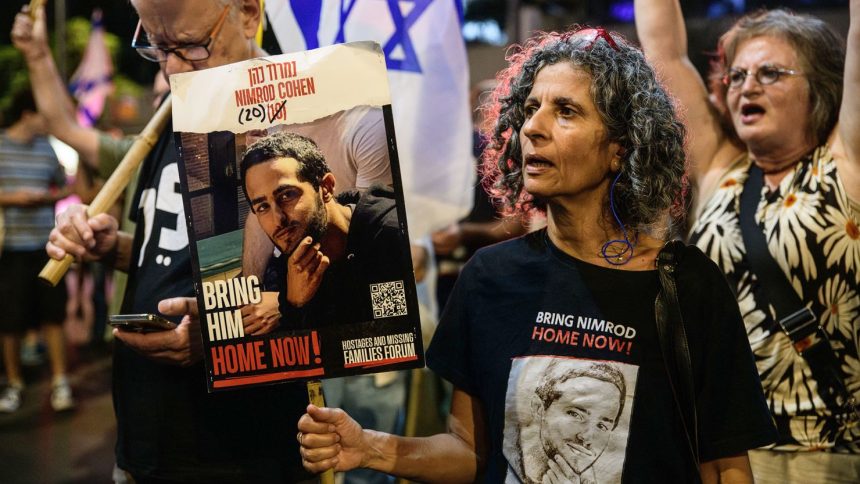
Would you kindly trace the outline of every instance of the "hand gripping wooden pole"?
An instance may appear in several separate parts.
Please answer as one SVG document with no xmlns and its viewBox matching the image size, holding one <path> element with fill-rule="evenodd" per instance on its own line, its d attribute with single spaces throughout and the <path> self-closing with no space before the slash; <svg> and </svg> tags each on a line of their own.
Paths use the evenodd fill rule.
<svg viewBox="0 0 860 484">
<path fill-rule="evenodd" d="M 87 209 L 87 216 L 91 217 L 105 212 L 114 204 L 136 172 L 137 168 L 154 146 L 171 115 L 171 100 L 169 96 L 162 104 L 153 117 L 138 136 L 121 161 Z M 39 274 L 39 278 L 52 286 L 56 286 L 68 270 L 73 260 L 73 255 L 67 254 L 62 260 L 50 259 Z"/>
<path fill-rule="evenodd" d="M 325 401 L 321 381 L 317 380 L 312 380 L 307 382 L 307 389 L 309 401 L 312 404 L 318 407 L 325 407 Z M 334 484 L 334 473 L 333 469 L 330 469 L 319 475 L 320 484 Z"/>
</svg>

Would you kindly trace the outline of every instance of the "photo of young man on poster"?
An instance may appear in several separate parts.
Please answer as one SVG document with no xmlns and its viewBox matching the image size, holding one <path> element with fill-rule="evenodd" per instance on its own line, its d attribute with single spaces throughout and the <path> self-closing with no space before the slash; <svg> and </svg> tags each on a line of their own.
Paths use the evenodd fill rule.
<svg viewBox="0 0 860 484">
<path fill-rule="evenodd" d="M 335 196 L 336 180 L 317 145 L 310 138 L 287 132 L 270 135 L 253 143 L 246 152 L 240 164 L 240 172 L 248 202 L 261 227 L 280 253 L 271 258 L 266 267 L 263 285 L 265 291 L 280 292 L 279 303 L 283 326 L 298 329 L 316 328 L 328 324 L 340 324 L 372 320 L 375 316 L 370 297 L 372 285 L 403 285 L 403 264 L 385 255 L 396 254 L 400 243 L 399 224 L 393 192 L 390 188 L 377 185 L 366 190 L 350 190 Z"/>
</svg>

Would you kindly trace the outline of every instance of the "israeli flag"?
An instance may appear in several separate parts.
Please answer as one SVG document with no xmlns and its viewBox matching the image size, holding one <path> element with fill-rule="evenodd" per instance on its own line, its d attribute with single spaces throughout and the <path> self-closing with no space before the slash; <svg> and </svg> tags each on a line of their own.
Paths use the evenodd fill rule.
<svg viewBox="0 0 860 484">
<path fill-rule="evenodd" d="M 113 66 L 105 39 L 105 34 L 101 9 L 95 9 L 92 14 L 92 30 L 80 64 L 70 79 L 70 84 L 69 88 L 78 103 L 76 118 L 78 123 L 84 126 L 92 126 L 97 122 L 103 111 L 106 99 L 113 91 Z"/>
<path fill-rule="evenodd" d="M 374 40 L 382 46 L 387 65 L 401 172 L 411 238 L 417 239 L 458 220 L 471 209 L 475 179 L 475 162 L 472 153 L 472 130 L 468 92 L 469 86 L 467 57 L 461 31 L 462 6 L 460 0 L 267 0 L 265 6 L 274 32 L 284 52 L 301 51 L 343 42 Z"/>
</svg>

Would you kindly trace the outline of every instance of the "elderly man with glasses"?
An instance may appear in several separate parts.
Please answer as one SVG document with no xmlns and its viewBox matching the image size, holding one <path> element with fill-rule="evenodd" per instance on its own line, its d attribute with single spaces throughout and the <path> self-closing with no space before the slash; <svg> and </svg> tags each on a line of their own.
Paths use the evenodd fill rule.
<svg viewBox="0 0 860 484">
<path fill-rule="evenodd" d="M 179 173 L 171 126 L 166 128 L 142 166 L 130 217 L 138 223 L 134 235 L 117 231 L 117 220 L 106 214 L 87 219 L 84 206 L 74 206 L 58 216 L 47 247 L 48 254 L 58 260 L 68 253 L 85 260 L 101 260 L 129 273 L 122 313 L 162 313 L 179 323 L 175 330 L 144 334 L 118 332 L 114 356 L 114 404 L 118 425 L 117 464 L 138 482 L 297 482 L 311 477 L 302 470 L 292 430 L 307 402 L 304 386 L 289 384 L 207 395 L 201 359 L 199 330 L 183 204 L 179 188 Z M 266 54 L 253 42 L 261 19 L 260 0 L 130 0 L 140 18 L 132 45 L 145 59 L 159 63 L 165 75 L 209 68 Z M 45 39 L 44 11 L 38 11 L 34 21 L 20 14 L 11 35 L 28 60 L 34 87 L 57 86 L 58 80 Z M 99 157 L 99 136 L 95 131 L 75 126 L 70 136 L 92 157 Z"/>
</svg>

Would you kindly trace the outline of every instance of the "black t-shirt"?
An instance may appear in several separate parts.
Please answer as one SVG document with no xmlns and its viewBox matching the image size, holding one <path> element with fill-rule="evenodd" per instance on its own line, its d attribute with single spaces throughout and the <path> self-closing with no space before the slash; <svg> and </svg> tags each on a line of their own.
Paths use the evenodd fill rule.
<svg viewBox="0 0 860 484">
<path fill-rule="evenodd" d="M 657 338 L 653 305 L 660 285 L 656 271 L 624 271 L 591 265 L 570 257 L 552 245 L 545 231 L 541 231 L 479 250 L 463 270 L 427 354 L 428 366 L 482 403 L 489 444 L 485 482 L 541 482 L 551 456 L 563 460 L 577 473 L 563 478 L 572 482 L 689 482 L 696 471 L 670 389 Z M 775 436 L 745 335 L 737 306 L 721 273 L 700 251 L 688 247 L 676 272 L 691 354 L 696 391 L 700 454 L 703 461 L 724 457 L 772 442 Z"/>
<path fill-rule="evenodd" d="M 115 410 L 118 422 L 117 461 L 119 466 L 135 475 L 183 481 L 212 482 L 289 482 L 305 478 L 294 436 L 297 422 L 308 402 L 304 384 L 287 384 L 211 394 L 207 394 L 202 363 L 186 368 L 154 362 L 117 341 L 114 356 L 113 389 Z M 127 289 L 123 309 L 127 313 L 157 313 L 157 302 L 168 297 L 193 296 L 190 256 L 183 204 L 180 191 L 177 158 L 172 129 L 168 126 L 143 165 L 131 218 L 137 223 Z"/>
<path fill-rule="evenodd" d="M 338 204 L 353 206 L 346 245 L 346 256 L 341 260 L 332 263 L 326 271 L 322 283 L 311 300 L 299 310 L 286 303 L 286 253 L 270 259 L 266 269 L 265 289 L 279 291 L 282 328 L 311 328 L 374 321 L 375 317 L 371 297 L 371 285 L 383 283 L 401 283 L 412 278 L 411 263 L 406 257 L 408 252 L 397 214 L 394 192 L 391 188 L 375 185 L 366 190 L 352 190 L 337 195 Z"/>
</svg>

